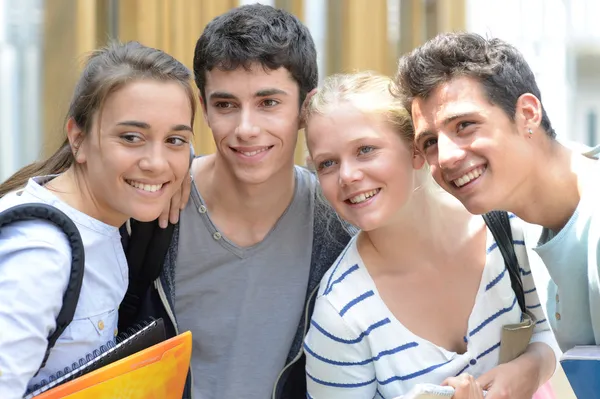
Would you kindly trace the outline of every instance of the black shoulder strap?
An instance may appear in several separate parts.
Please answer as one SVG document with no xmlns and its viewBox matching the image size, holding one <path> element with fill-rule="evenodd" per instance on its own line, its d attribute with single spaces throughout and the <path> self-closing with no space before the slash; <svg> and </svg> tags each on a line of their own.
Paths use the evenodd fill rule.
<svg viewBox="0 0 600 399">
<path fill-rule="evenodd" d="M 513 244 L 512 233 L 508 213 L 504 211 L 492 211 L 483 215 L 485 222 L 492 233 L 501 252 L 511 279 L 511 284 L 516 296 L 522 312 L 526 312 L 525 303 L 525 299 L 518 260 L 515 253 Z"/>
<path fill-rule="evenodd" d="M 149 222 L 130 221 L 131 235 L 123 240 L 129 269 L 129 283 L 127 291 L 119 309 L 119 330 L 123 330 L 135 323 L 143 300 L 152 282 L 159 277 L 173 234 L 174 225 L 170 224 L 164 229 L 159 226 L 157 221 Z M 121 233 L 127 235 L 129 234 L 122 228 Z"/>
<path fill-rule="evenodd" d="M 42 363 L 40 369 L 44 367 L 48 358 L 51 349 L 55 344 L 59 337 L 72 320 L 75 312 L 79 297 L 84 273 L 84 266 L 85 262 L 84 249 L 80 234 L 77 228 L 71 219 L 62 212 L 56 208 L 45 204 L 31 203 L 29 204 L 22 204 L 8 209 L 0 213 L 0 228 L 14 222 L 41 219 L 47 220 L 63 230 L 71 246 L 71 256 L 72 260 L 70 276 L 66 291 L 63 296 L 63 302 L 62 307 L 56 319 L 56 329 L 52 332 L 48 338 L 48 346 Z"/>
</svg>

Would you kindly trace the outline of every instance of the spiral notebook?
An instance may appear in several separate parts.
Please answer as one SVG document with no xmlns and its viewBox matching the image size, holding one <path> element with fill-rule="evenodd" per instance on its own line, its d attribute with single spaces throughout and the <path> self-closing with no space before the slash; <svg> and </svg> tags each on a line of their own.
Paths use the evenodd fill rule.
<svg viewBox="0 0 600 399">
<path fill-rule="evenodd" d="M 125 399 L 150 398 L 160 398 L 181 397 L 191 356 L 191 333 L 187 332 L 165 341 L 165 332 L 162 318 L 150 322 L 118 341 L 116 345 L 104 348 L 89 355 L 77 364 L 58 373 L 44 385 L 29 393 L 25 398 L 47 399 L 62 398 L 78 399 L 83 398 L 113 398 L 117 397 Z"/>
</svg>

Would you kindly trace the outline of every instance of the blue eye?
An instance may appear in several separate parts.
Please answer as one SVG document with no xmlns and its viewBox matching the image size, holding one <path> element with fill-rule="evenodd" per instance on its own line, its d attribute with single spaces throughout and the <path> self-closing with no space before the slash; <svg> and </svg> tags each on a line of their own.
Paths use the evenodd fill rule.
<svg viewBox="0 0 600 399">
<path fill-rule="evenodd" d="M 375 148 L 372 146 L 361 146 L 358 151 L 360 155 L 361 154 L 366 154 L 372 152 Z"/>
<path fill-rule="evenodd" d="M 328 160 L 321 162 L 318 166 L 318 170 L 322 170 L 331 166 L 333 166 L 334 162 L 335 161 L 329 160 Z"/>
</svg>

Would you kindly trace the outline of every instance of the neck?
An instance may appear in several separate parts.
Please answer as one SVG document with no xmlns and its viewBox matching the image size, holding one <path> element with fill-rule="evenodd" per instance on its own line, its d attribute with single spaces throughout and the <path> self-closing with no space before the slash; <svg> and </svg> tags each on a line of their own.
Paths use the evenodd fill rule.
<svg viewBox="0 0 600 399">
<path fill-rule="evenodd" d="M 442 257 L 454 253 L 461 237 L 468 237 L 470 234 L 461 234 L 463 230 L 473 218 L 455 198 L 444 192 L 428 192 L 425 188 L 415 192 L 408 203 L 403 207 L 392 221 L 386 225 L 370 231 L 360 233 L 358 245 L 361 252 L 365 250 L 374 253 L 377 258 L 383 260 L 382 264 L 389 264 L 390 268 L 396 268 L 399 262 L 405 271 L 416 269 L 422 270 L 423 264 L 422 259 L 424 254 L 430 254 L 435 251 L 435 258 Z M 448 231 L 456 231 L 455 239 L 447 241 Z M 443 262 L 431 262 L 433 266 L 443 264 Z M 397 261 L 402 258 L 402 262 Z"/>
<path fill-rule="evenodd" d="M 535 147 L 534 166 L 524 185 L 516 190 L 513 196 L 512 209 L 508 209 L 527 222 L 540 225 L 555 231 L 558 231 L 563 228 L 575 210 L 580 200 L 580 177 L 582 173 L 582 167 L 587 161 L 583 156 L 575 153 L 554 140 L 547 140 L 546 144 Z"/>
<path fill-rule="evenodd" d="M 200 167 L 202 173 L 196 173 L 203 197 L 209 209 L 215 210 L 234 218 L 245 224 L 262 225 L 269 220 L 268 224 L 275 223 L 288 206 L 294 196 L 295 180 L 293 161 L 289 166 L 283 168 L 264 182 L 251 184 L 239 180 L 230 169 L 216 154 L 206 158 L 205 167 Z"/>
<path fill-rule="evenodd" d="M 124 216 L 109 215 L 109 212 L 103 211 L 101 206 L 95 198 L 87 182 L 80 173 L 77 172 L 72 165 L 66 172 L 59 175 L 46 184 L 45 188 L 51 191 L 64 202 L 73 208 L 91 217 L 109 225 L 117 227 L 123 225 L 128 218 Z"/>
</svg>

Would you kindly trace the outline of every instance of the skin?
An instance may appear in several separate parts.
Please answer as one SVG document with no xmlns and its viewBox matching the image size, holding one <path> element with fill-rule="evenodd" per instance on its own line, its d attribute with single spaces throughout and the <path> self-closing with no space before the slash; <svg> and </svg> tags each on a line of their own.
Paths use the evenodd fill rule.
<svg viewBox="0 0 600 399">
<path fill-rule="evenodd" d="M 496 209 L 512 211 L 526 221 L 558 230 L 562 228 L 574 210 L 579 200 L 577 172 L 587 161 L 575 156 L 555 141 L 549 138 L 540 126 L 542 112 L 540 100 L 530 94 L 525 94 L 517 99 L 515 117 L 511 120 L 502 109 L 488 100 L 479 82 L 470 77 L 459 77 L 437 87 L 427 99 L 416 99 L 412 105 L 412 116 L 416 134 L 415 146 L 425 157 L 435 180 L 445 190 L 457 198 L 471 213 L 480 214 Z M 478 385 L 489 390 L 486 399 L 531 397 L 539 385 L 552 375 L 556 361 L 552 350 L 546 344 L 534 343 L 529 346 L 525 354 L 509 363 L 498 366 L 475 381 L 462 375 L 446 382 L 458 389 L 455 398 L 474 398 L 473 387 Z M 479 169 L 481 175 L 462 187 L 457 187 L 456 182 L 461 176 Z"/>
<path fill-rule="evenodd" d="M 92 131 L 85 135 L 71 118 L 67 124 L 67 133 L 75 154 L 76 164 L 63 174 L 52 180 L 47 186 L 66 202 L 75 208 L 109 225 L 120 226 L 130 218 L 142 221 L 154 221 L 169 203 L 188 173 L 189 161 L 189 143 L 192 137 L 192 108 L 186 92 L 178 83 L 144 80 L 130 83 L 107 97 L 102 112 L 95 113 Z M 132 186 L 132 182 L 161 186 L 157 192 L 151 192 Z"/>
<path fill-rule="evenodd" d="M 216 149 L 216 153 L 195 160 L 192 169 L 196 184 L 211 212 L 211 219 L 228 239 L 241 246 L 250 246 L 261 241 L 271 229 L 292 200 L 294 189 L 294 152 L 298 136 L 300 103 L 299 98 L 299 86 L 286 69 L 267 70 L 260 65 L 254 63 L 248 70 L 240 67 L 232 71 L 223 71 L 216 68 L 206 73 L 205 102 L 201 100 L 205 119 L 212 131 Z"/>
<path fill-rule="evenodd" d="M 312 133 L 307 138 L 314 166 L 318 174 L 320 184 L 326 197 L 343 219 L 365 231 L 369 231 L 394 222 L 399 209 L 398 205 L 407 201 L 416 184 L 413 170 L 423 165 L 422 157 L 413 157 L 412 150 L 400 137 L 389 124 L 380 122 L 377 118 L 364 115 L 348 103 L 337 106 L 325 115 L 314 115 L 310 119 L 306 129 Z M 350 199 L 360 194 L 371 192 L 373 190 L 380 190 L 370 202 L 379 202 L 374 206 L 364 206 L 350 203 Z"/>
<path fill-rule="evenodd" d="M 463 353 L 467 350 L 463 339 L 485 263 L 486 229 L 482 219 L 469 213 L 458 203 L 442 193 L 436 193 L 439 198 L 434 202 L 421 190 L 414 190 L 423 183 L 416 174 L 424 162 L 392 127 L 376 117 L 365 116 L 348 104 L 337 104 L 324 115 L 313 115 L 307 122 L 307 143 L 324 195 L 342 217 L 362 229 L 357 242 L 359 251 L 382 298 L 397 319 L 414 334 L 448 350 Z M 552 351 L 546 344 L 534 343 L 529 346 L 525 354 L 509 363 L 498 366 L 477 379 L 467 374 L 448 379 L 443 383 L 457 389 L 453 399 L 481 399 L 483 388 L 489 391 L 486 397 L 494 399 L 531 397 L 541 382 L 546 381 L 554 370 L 555 359 Z M 347 198 L 379 188 L 378 194 L 361 206 L 352 205 Z M 446 236 L 452 230 L 453 240 L 435 240 L 436 251 L 431 251 L 431 237 Z M 422 314 L 437 314 L 437 318 L 423 318 Z M 423 296 L 424 291 L 436 292 L 435 296 Z M 416 302 L 421 303 L 417 311 L 410 305 Z"/>
<path fill-rule="evenodd" d="M 425 99 L 419 98 L 414 101 L 411 107 L 416 136 L 415 140 L 416 146 L 425 156 L 434 178 L 439 185 L 462 202 L 469 211 L 475 214 L 482 214 L 494 209 L 503 209 L 514 213 L 527 222 L 540 225 L 558 231 L 565 225 L 579 202 L 582 181 L 592 161 L 582 156 L 573 153 L 548 136 L 541 126 L 542 108 L 539 99 L 527 92 L 518 98 L 514 118 L 510 118 L 502 109 L 489 101 L 479 81 L 469 77 L 457 77 L 439 86 Z M 459 188 L 455 183 L 460 177 L 477 169 L 484 171 L 478 178 Z"/>
</svg>

